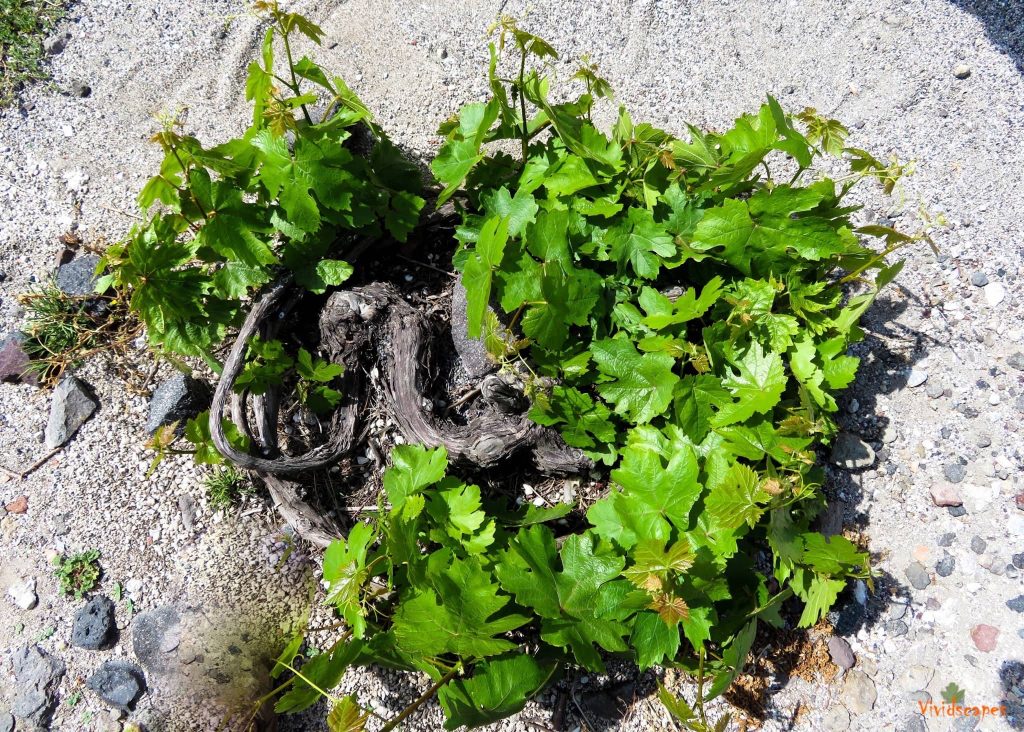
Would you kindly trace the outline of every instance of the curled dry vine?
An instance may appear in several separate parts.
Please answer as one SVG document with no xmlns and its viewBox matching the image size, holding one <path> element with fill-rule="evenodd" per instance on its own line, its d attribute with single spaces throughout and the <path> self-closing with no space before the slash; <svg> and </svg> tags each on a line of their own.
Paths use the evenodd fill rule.
<svg viewBox="0 0 1024 732">
<path fill-rule="evenodd" d="M 593 125 L 593 108 L 612 93 L 594 65 L 585 62 L 571 81 L 584 89 L 576 97 L 555 86 L 556 49 L 503 17 L 490 50 L 489 100 L 466 105 L 439 129 L 446 140 L 430 167 L 442 188 L 425 222 L 417 176 L 356 96 L 308 58 L 293 58 L 294 34 L 320 42 L 318 26 L 265 0 L 255 5 L 270 21 L 260 61 L 251 64 L 245 92 L 254 105 L 253 124 L 242 137 L 208 149 L 171 120 L 155 138 L 167 155 L 138 199 L 148 214 L 106 258 L 110 282 L 125 290 L 157 350 L 201 358 L 220 376 L 211 411 L 184 427 L 198 461 L 227 461 L 262 476 L 280 510 L 323 554 L 327 597 L 348 629 L 328 651 L 299 662 L 304 636 L 296 634 L 278 660 L 273 677 L 290 674 L 271 695 L 279 712 L 304 709 L 332 690 L 353 665 L 380 664 L 430 676 L 429 691 L 384 727 L 390 729 L 435 695 L 451 728 L 480 725 L 515 713 L 569 668 L 602 671 L 609 655 L 631 658 L 641 669 L 674 666 L 699 678 L 694 705 L 661 691 L 668 710 L 692 731 L 724 728 L 707 720 L 704 704 L 722 693 L 741 670 L 760 623 L 814 625 L 852 577 L 872 581 L 869 557 L 843 536 L 826 537 L 811 528 L 825 501 L 815 450 L 835 435 L 836 396 L 853 381 L 859 362 L 847 349 L 863 337 L 858 320 L 903 265 L 886 257 L 927 235 L 853 224 L 848 194 L 864 181 L 878 181 L 889 194 L 905 168 L 846 145 L 847 129 L 809 108 L 793 118 L 773 99 L 720 134 L 688 127 L 686 139 L 634 120 L 623 107 L 609 135 Z M 412 306 L 386 281 L 338 290 L 362 252 L 422 234 L 453 218 L 459 279 L 446 317 Z M 340 538 L 340 528 L 303 493 L 310 474 L 343 461 L 365 435 L 368 404 L 383 408 L 406 443 L 394 449 L 375 511 Z M 487 489 L 487 470 L 512 464 L 549 475 L 608 470 L 612 487 L 584 512 L 567 502 L 540 508 Z M 298 454 L 281 446 L 282 412 L 301 408 L 328 425 Z M 477 382 L 444 411 L 432 404 L 452 347 Z M 370 716 L 353 697 L 332 698 L 331 729 L 361 730 Z M 319 313 L 318 327 L 297 331 L 298 311 Z M 173 428 L 157 436 L 154 445 L 172 452 Z M 287 56 L 283 76 L 274 65 L 278 42 Z"/>
</svg>

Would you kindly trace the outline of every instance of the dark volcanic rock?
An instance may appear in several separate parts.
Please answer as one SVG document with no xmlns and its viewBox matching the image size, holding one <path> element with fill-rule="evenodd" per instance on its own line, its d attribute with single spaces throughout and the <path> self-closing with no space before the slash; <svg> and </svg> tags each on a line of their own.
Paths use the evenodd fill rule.
<svg viewBox="0 0 1024 732">
<path fill-rule="evenodd" d="M 56 285 L 64 294 L 75 296 L 86 296 L 95 294 L 95 290 L 97 278 L 95 274 L 96 268 L 99 262 L 99 257 L 95 255 L 84 255 L 58 267 L 56 274 Z"/>
<path fill-rule="evenodd" d="M 132 623 L 132 642 L 135 655 L 149 673 L 159 675 L 171 671 L 176 658 L 170 655 L 178 646 L 181 635 L 180 615 L 173 606 L 163 606 L 151 611 L 140 613 Z"/>
<path fill-rule="evenodd" d="M 114 603 L 110 598 L 103 596 L 95 596 L 83 607 L 76 614 L 72 631 L 71 644 L 84 649 L 95 650 L 106 648 L 113 644 L 116 632 Z"/>
<path fill-rule="evenodd" d="M 88 679 L 87 686 L 96 693 L 104 702 L 118 709 L 129 710 L 146 689 L 145 679 L 142 669 L 130 663 L 121 661 L 107 661 Z"/>
<path fill-rule="evenodd" d="M 159 427 L 179 421 L 178 432 L 183 431 L 185 422 L 197 415 L 209 406 L 211 397 L 210 390 L 206 383 L 182 373 L 178 373 L 162 383 L 154 392 L 150 400 L 149 413 L 146 429 L 151 436 Z"/>
<path fill-rule="evenodd" d="M 56 705 L 56 689 L 65 672 L 65 663 L 51 656 L 37 646 L 26 646 L 16 652 L 13 659 L 13 669 L 17 689 L 11 710 L 16 717 L 44 725 L 49 719 Z"/>
</svg>

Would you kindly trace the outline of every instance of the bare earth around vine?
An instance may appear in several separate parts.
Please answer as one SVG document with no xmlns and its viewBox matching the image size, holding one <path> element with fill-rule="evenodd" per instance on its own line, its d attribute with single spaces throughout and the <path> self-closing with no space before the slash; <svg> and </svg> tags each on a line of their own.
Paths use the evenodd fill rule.
<svg viewBox="0 0 1024 732">
<path fill-rule="evenodd" d="M 811 105 L 851 126 L 851 145 L 918 161 L 896 204 L 866 198 L 861 220 L 893 219 L 913 231 L 920 207 L 945 214 L 950 226 L 935 235 L 941 255 L 914 249 L 901 277 L 866 317 L 867 340 L 856 348 L 865 363 L 839 414 L 840 423 L 875 447 L 875 465 L 855 474 L 830 467 L 832 494 L 847 526 L 865 537 L 885 578 L 864 605 L 851 594 L 835 622 L 857 656 L 854 671 L 839 674 L 824 650 L 828 629 L 816 628 L 803 638 L 777 637 L 757 668 L 774 672 L 779 685 L 748 678 L 730 698 L 770 729 L 903 729 L 915 721 L 924 692 L 937 701 L 950 681 L 965 689 L 969 704 L 1021 703 L 1024 617 L 1006 604 L 1024 591 L 1013 556 L 1024 551 L 1024 514 L 1013 501 L 1024 489 L 1020 426 L 1024 404 L 1021 286 L 1024 150 L 1024 13 L 1019 5 L 988 0 L 813 0 L 789 4 L 742 0 L 578 4 L 480 0 L 461 3 L 352 0 L 294 3 L 328 34 L 315 58 L 348 81 L 398 145 L 424 160 L 437 152 L 436 124 L 486 92 L 486 28 L 501 8 L 556 45 L 568 61 L 588 52 L 634 115 L 678 134 L 687 122 L 718 129 L 771 94 L 792 110 Z M 82 683 L 107 657 L 136 660 L 132 639 L 139 620 L 122 600 L 116 609 L 121 639 L 104 657 L 69 645 L 72 618 L 80 603 L 58 595 L 50 556 L 100 548 L 105 595 L 120 582 L 137 613 L 174 605 L 181 622 L 180 643 L 146 671 L 150 689 L 130 718 L 156 731 L 213 730 L 225 709 L 263 689 L 267 658 L 317 593 L 317 553 L 291 547 L 278 517 L 254 498 L 230 515 L 214 514 L 203 493 L 202 472 L 185 457 L 169 458 L 146 480 L 150 456 L 143 448 L 146 404 L 100 359 L 78 373 L 95 387 L 102 407 L 62 452 L 24 481 L 0 475 L 0 507 L 27 497 L 28 511 L 0 510 L 0 714 L 9 708 L 17 691 L 10 672 L 14 650 L 33 642 L 67 663 L 54 730 L 107 730 L 121 727 Z M 50 275 L 60 235 L 74 225 L 88 244 L 119 239 L 131 223 L 135 194 L 160 157 L 148 140 L 158 111 L 188 105 L 187 130 L 210 142 L 240 133 L 250 116 L 241 90 L 262 29 L 236 0 L 194 0 L 188 3 L 83 1 L 71 6 L 67 49 L 52 59 L 55 88 L 33 87 L 0 116 L 0 336 L 20 325 L 16 295 Z M 654 678 L 613 669 L 611 677 L 571 677 L 564 686 L 566 729 L 635 730 L 675 729 L 650 694 Z M 0 465 L 19 471 L 46 453 L 39 436 L 47 420 L 47 395 L 30 386 L 0 385 Z M 393 715 L 426 689 L 385 672 L 361 672 L 342 682 L 367 705 Z M 557 712 L 558 689 L 494 730 L 546 729 Z M 960 517 L 934 505 L 929 491 L 946 483 L 952 465 L 964 465 L 966 476 L 954 486 L 968 511 Z M 22 612 L 7 599 L 8 586 L 35 577 L 40 606 Z M 402 262 L 414 290 L 447 261 Z M 441 710 L 428 704 L 410 721 L 409 730 L 440 730 Z M 931 577 L 925 589 L 913 588 L 905 570 L 918 561 Z M 992 650 L 971 637 L 979 623 L 999 629 Z M 280 729 L 322 729 L 316 715 L 280 722 Z M 1020 716 L 983 722 L 979 729 L 1022 728 Z M 956 561 L 948 577 L 934 570 L 947 553 Z M 65 94 L 79 80 L 92 87 L 86 98 Z M 945 729 L 947 720 L 927 719 L 928 729 Z M 312 626 L 333 622 L 318 611 Z M 195 521 L 181 515 L 191 499 Z"/>
</svg>

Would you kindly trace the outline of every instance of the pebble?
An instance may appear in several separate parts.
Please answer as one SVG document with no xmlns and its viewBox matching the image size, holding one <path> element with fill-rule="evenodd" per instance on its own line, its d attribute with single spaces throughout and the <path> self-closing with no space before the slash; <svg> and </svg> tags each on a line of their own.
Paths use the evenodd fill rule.
<svg viewBox="0 0 1024 732">
<path fill-rule="evenodd" d="M 4 507 L 6 512 L 17 515 L 24 514 L 28 511 L 28 498 L 24 494 L 16 498 Z"/>
<path fill-rule="evenodd" d="M 934 676 L 935 670 L 931 667 L 919 664 L 915 664 L 908 667 L 901 677 L 900 682 L 903 689 L 908 692 L 913 692 L 926 689 L 932 678 Z"/>
<path fill-rule="evenodd" d="M 899 730 L 899 732 L 928 732 L 927 724 L 924 717 L 920 714 L 915 713 L 906 718 Z"/>
<path fill-rule="evenodd" d="M 980 271 L 976 271 L 971 274 L 970 280 L 972 285 L 976 287 L 983 287 L 989 283 L 988 279 L 984 272 Z"/>
<path fill-rule="evenodd" d="M 1012 555 L 1012 565 L 1019 569 L 1024 569 L 1024 552 L 1023 552 Z"/>
<path fill-rule="evenodd" d="M 1018 613 L 1024 613 L 1024 594 L 1022 594 L 1006 602 L 1006 606 L 1011 610 Z"/>
<path fill-rule="evenodd" d="M 924 566 L 918 562 L 914 562 L 909 565 L 905 571 L 906 576 L 914 588 L 920 590 L 924 590 L 930 585 L 931 581 L 928 573 Z"/>
<path fill-rule="evenodd" d="M 841 694 L 842 702 L 852 715 L 868 713 L 873 708 L 877 698 L 877 693 L 875 685 L 871 678 L 861 671 L 852 670 L 847 673 Z"/>
<path fill-rule="evenodd" d="M 828 641 L 828 648 L 832 661 L 839 667 L 844 670 L 849 670 L 855 665 L 856 661 L 855 657 L 849 644 L 846 640 L 838 636 L 831 636 Z"/>
<path fill-rule="evenodd" d="M 838 704 L 827 711 L 822 720 L 822 729 L 828 732 L 844 732 L 849 729 L 851 719 L 849 710 Z"/>
<path fill-rule="evenodd" d="M 991 652 L 996 648 L 997 640 L 1000 632 L 998 628 L 987 624 L 980 624 L 971 629 L 971 637 L 975 646 L 979 651 L 986 652 Z"/>
<path fill-rule="evenodd" d="M 950 576 L 953 572 L 955 568 L 955 557 L 948 553 L 945 553 L 941 559 L 936 563 L 935 568 L 936 572 L 939 576 L 946 577 Z"/>
<path fill-rule="evenodd" d="M 929 490 L 933 501 L 934 505 L 940 507 L 961 506 L 963 502 L 958 490 L 951 484 L 943 482 L 933 483 Z"/>
<path fill-rule="evenodd" d="M 136 594 L 140 592 L 143 588 L 143 584 L 141 580 L 135 579 L 134 578 L 128 580 L 125 584 L 125 588 L 128 593 L 132 594 Z"/>
<path fill-rule="evenodd" d="M 914 388 L 924 384 L 928 377 L 927 371 L 915 369 L 912 368 L 909 373 L 907 379 L 907 387 Z"/>
<path fill-rule="evenodd" d="M 906 635 L 909 631 L 909 627 L 903 620 L 889 620 L 884 625 L 885 632 L 891 636 L 898 637 Z"/>
<path fill-rule="evenodd" d="M 30 610 L 36 607 L 38 603 L 38 598 L 35 591 L 36 585 L 35 577 L 15 583 L 9 587 L 8 592 L 9 596 L 17 607 L 23 610 Z"/>
<path fill-rule="evenodd" d="M 989 306 L 993 307 L 998 306 L 1004 300 L 1006 293 L 1004 286 L 1000 283 L 995 282 L 991 282 L 984 286 L 984 296 Z"/>
<path fill-rule="evenodd" d="M 1024 371 L 1024 353 L 1018 351 L 1011 355 L 1006 361 L 1007 365 L 1017 370 Z"/>
<path fill-rule="evenodd" d="M 956 537 L 955 532 L 947 532 L 942 535 L 937 542 L 939 547 L 950 547 L 955 539 Z"/>
<path fill-rule="evenodd" d="M 956 65 L 953 70 L 954 77 L 961 80 L 967 79 L 971 74 L 971 68 L 967 65 L 962 63 Z"/>
<path fill-rule="evenodd" d="M 966 466 L 958 462 L 954 463 L 949 463 L 944 466 L 943 472 L 947 480 L 955 484 L 962 482 L 966 478 L 967 472 Z"/>
<path fill-rule="evenodd" d="M 981 448 L 985 448 L 991 446 L 992 442 L 991 436 L 985 433 L 981 433 L 976 436 L 975 443 L 977 447 Z"/>
<path fill-rule="evenodd" d="M 982 538 L 978 536 L 974 536 L 972 539 L 970 544 L 972 551 L 979 555 L 984 553 L 987 547 L 987 542 Z"/>
<path fill-rule="evenodd" d="M 943 396 L 944 390 L 943 386 L 936 382 L 928 385 L 926 389 L 926 393 L 929 398 L 933 399 L 937 399 Z"/>
</svg>

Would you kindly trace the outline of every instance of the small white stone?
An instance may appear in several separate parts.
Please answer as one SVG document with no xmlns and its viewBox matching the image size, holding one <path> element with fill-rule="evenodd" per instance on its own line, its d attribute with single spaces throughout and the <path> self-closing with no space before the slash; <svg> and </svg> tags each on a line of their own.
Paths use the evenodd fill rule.
<svg viewBox="0 0 1024 732">
<path fill-rule="evenodd" d="M 991 282 L 984 286 L 984 292 L 985 298 L 989 306 L 995 307 L 1001 303 L 1005 297 L 1006 292 L 1004 287 L 1001 283 L 995 282 Z"/>
<path fill-rule="evenodd" d="M 928 377 L 928 373 L 925 371 L 917 369 L 911 369 L 907 378 L 907 386 L 911 388 L 917 387 L 925 383 Z"/>
<path fill-rule="evenodd" d="M 532 496 L 534 493 L 534 488 L 529 484 L 523 484 L 523 491 L 526 496 Z"/>
<path fill-rule="evenodd" d="M 1000 404 L 1000 398 L 998 393 L 992 392 L 989 397 L 989 404 L 993 406 Z"/>
<path fill-rule="evenodd" d="M 36 606 L 38 602 L 38 598 L 35 591 L 36 583 L 34 577 L 14 584 L 8 590 L 8 594 L 11 598 L 17 607 L 23 610 L 30 610 Z"/>
</svg>

